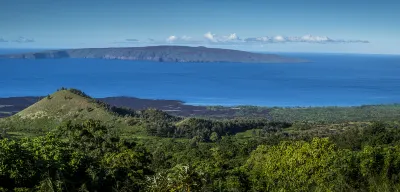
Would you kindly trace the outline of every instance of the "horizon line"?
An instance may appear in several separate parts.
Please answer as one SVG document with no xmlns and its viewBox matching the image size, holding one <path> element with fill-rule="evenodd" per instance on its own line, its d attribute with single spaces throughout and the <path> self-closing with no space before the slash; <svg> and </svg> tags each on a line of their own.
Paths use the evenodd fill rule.
<svg viewBox="0 0 400 192">
<path fill-rule="evenodd" d="M 31 47 L 27 48 L 21 47 L 0 47 L 0 50 L 35 50 L 48 51 L 55 50 L 76 49 L 92 49 L 99 48 L 97 49 L 108 48 L 127 48 L 146 47 L 156 47 L 161 46 L 192 47 L 203 47 L 207 48 L 224 49 L 243 51 L 257 53 L 279 53 L 308 54 L 336 54 L 357 55 L 385 55 L 396 56 L 400 56 L 400 53 L 371 53 L 349 52 L 335 52 L 330 51 L 324 52 L 302 51 L 250 51 L 241 49 L 229 48 L 212 47 L 201 45 L 197 46 L 185 45 L 174 45 L 163 44 L 159 45 L 137 46 L 127 46 L 111 47 L 113 46 L 107 47 L 108 46 L 102 47 L 64 47 L 66 48 L 59 47 L 49 48 L 51 47 L 45 48 L 39 48 Z"/>
</svg>

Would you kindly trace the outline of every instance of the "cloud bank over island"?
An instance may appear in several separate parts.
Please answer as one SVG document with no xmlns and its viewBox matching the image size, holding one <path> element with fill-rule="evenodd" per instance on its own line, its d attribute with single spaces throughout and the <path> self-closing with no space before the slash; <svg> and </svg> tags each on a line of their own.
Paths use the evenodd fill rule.
<svg viewBox="0 0 400 192">
<path fill-rule="evenodd" d="M 367 40 L 353 39 L 343 39 L 333 38 L 326 36 L 303 35 L 301 36 L 285 36 L 281 35 L 269 36 L 247 37 L 242 37 L 235 33 L 220 35 L 211 32 L 207 32 L 202 35 L 194 36 L 196 37 L 185 35 L 170 35 L 163 39 L 149 38 L 139 39 L 141 38 L 129 37 L 124 38 L 110 42 L 103 42 L 103 46 L 107 46 L 111 44 L 115 44 L 119 46 L 146 46 L 169 45 L 203 46 L 217 47 L 222 46 L 234 47 L 239 46 L 244 46 L 248 45 L 253 46 L 261 46 L 275 44 L 282 46 L 297 44 L 347 44 L 366 44 L 371 43 Z M 0 37 L 0 43 L 10 45 L 15 44 L 15 45 L 19 44 L 36 43 L 35 39 L 21 36 L 13 40 Z"/>
<path fill-rule="evenodd" d="M 206 41 L 213 43 L 232 43 L 243 44 L 258 43 L 262 44 L 263 43 L 267 44 L 270 43 L 369 43 L 369 41 L 363 40 L 352 40 L 334 39 L 324 36 L 302 35 L 304 36 L 284 36 L 280 35 L 272 36 L 250 37 L 241 39 L 235 32 L 229 35 L 221 36 L 208 32 L 203 35 Z"/>
<path fill-rule="evenodd" d="M 369 41 L 363 40 L 353 40 L 333 39 L 326 36 L 315 36 L 311 35 L 297 36 L 292 36 L 288 37 L 279 35 L 277 36 L 265 36 L 261 37 L 249 38 L 244 39 L 244 42 L 257 43 L 369 43 Z"/>
<path fill-rule="evenodd" d="M 215 43 L 233 42 L 242 42 L 242 41 L 235 33 L 228 35 L 224 36 L 220 36 L 215 34 L 210 33 L 212 32 L 206 32 L 208 33 L 204 34 L 204 38 L 209 41 Z"/>
<path fill-rule="evenodd" d="M 270 36 L 248 37 L 244 38 L 239 37 L 236 33 L 232 33 L 227 35 L 218 35 L 211 32 L 208 32 L 198 37 L 193 37 L 185 35 L 180 36 L 174 35 L 169 36 L 163 40 L 158 40 L 150 38 L 143 40 L 144 41 L 129 38 L 122 42 L 129 43 L 138 43 L 154 45 L 166 44 L 187 45 L 252 45 L 275 44 L 305 43 L 324 44 L 353 43 L 355 44 L 357 43 L 361 44 L 370 43 L 370 42 L 366 40 L 362 40 L 354 39 L 356 40 L 336 39 L 325 36 L 304 35 L 302 36 L 284 36 L 280 35 Z"/>
<path fill-rule="evenodd" d="M 170 35 L 165 41 L 170 44 L 175 44 L 173 43 L 182 44 L 202 44 L 203 42 L 204 41 L 198 40 L 197 40 L 189 36 L 184 35 L 179 37 L 174 35 Z M 164 43 L 155 40 L 154 43 Z"/>
</svg>

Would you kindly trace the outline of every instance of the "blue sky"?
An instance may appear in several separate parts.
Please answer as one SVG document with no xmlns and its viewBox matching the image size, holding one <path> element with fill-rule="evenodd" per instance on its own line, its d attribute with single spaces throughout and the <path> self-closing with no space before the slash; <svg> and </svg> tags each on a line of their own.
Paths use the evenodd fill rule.
<svg viewBox="0 0 400 192">
<path fill-rule="evenodd" d="M 367 1 L 363 0 L 339 0 L 331 1 L 309 0 L 282 0 L 278 1 L 258 0 L 237 1 L 233 0 L 176 0 L 172 1 L 160 0 L 149 0 L 143 1 L 133 0 L 0 0 L 0 48 L 69 48 L 92 47 L 141 46 L 163 44 L 220 47 L 255 51 L 292 52 L 332 52 L 357 53 L 400 54 L 400 1 L 396 0 Z"/>
</svg>

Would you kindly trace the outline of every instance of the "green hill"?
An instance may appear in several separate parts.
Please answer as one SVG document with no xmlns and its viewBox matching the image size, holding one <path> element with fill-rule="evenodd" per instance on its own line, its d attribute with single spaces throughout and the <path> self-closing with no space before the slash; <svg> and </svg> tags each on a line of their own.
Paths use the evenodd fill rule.
<svg viewBox="0 0 400 192">
<path fill-rule="evenodd" d="M 108 120 L 112 120 L 114 116 L 111 112 L 107 110 L 106 106 L 100 104 L 90 97 L 77 94 L 69 90 L 60 90 L 51 95 L 48 96 L 36 103 L 15 115 L 23 119 L 36 119 L 43 118 L 64 120 L 75 119 L 93 119 L 106 121 Z"/>
<path fill-rule="evenodd" d="M 62 88 L 62 89 L 44 98 L 22 111 L 10 117 L 0 119 L 0 130 L 5 129 L 9 132 L 37 134 L 41 134 L 51 130 L 60 125 L 66 121 L 81 122 L 88 119 L 99 120 L 110 126 L 117 127 L 122 129 L 126 127 L 125 119 L 121 115 L 132 114 L 134 113 L 124 109 L 111 107 L 107 104 L 98 101 L 90 97 L 81 91 L 74 89 L 68 89 Z"/>
</svg>

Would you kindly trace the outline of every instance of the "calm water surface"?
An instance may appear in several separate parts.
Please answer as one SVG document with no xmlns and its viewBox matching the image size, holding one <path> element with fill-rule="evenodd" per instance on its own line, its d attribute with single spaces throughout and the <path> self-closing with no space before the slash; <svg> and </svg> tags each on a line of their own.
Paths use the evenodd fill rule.
<svg viewBox="0 0 400 192">
<path fill-rule="evenodd" d="M 370 55 L 309 54 L 284 54 L 290 56 L 304 58 L 312 61 L 311 63 L 289 64 L 203 63 L 165 63 L 91 59 L 59 59 L 37 60 L 20 60 L 0 59 L 0 97 L 23 96 L 40 96 L 48 94 L 63 86 L 81 89 L 93 97 L 122 96 L 131 96 L 143 98 L 162 99 L 178 99 L 192 104 L 203 105 L 251 105 L 274 106 L 330 106 L 335 105 L 342 106 L 372 104 L 400 103 L 400 56 Z M 0 50 L 1 54 L 11 50 Z"/>
</svg>

